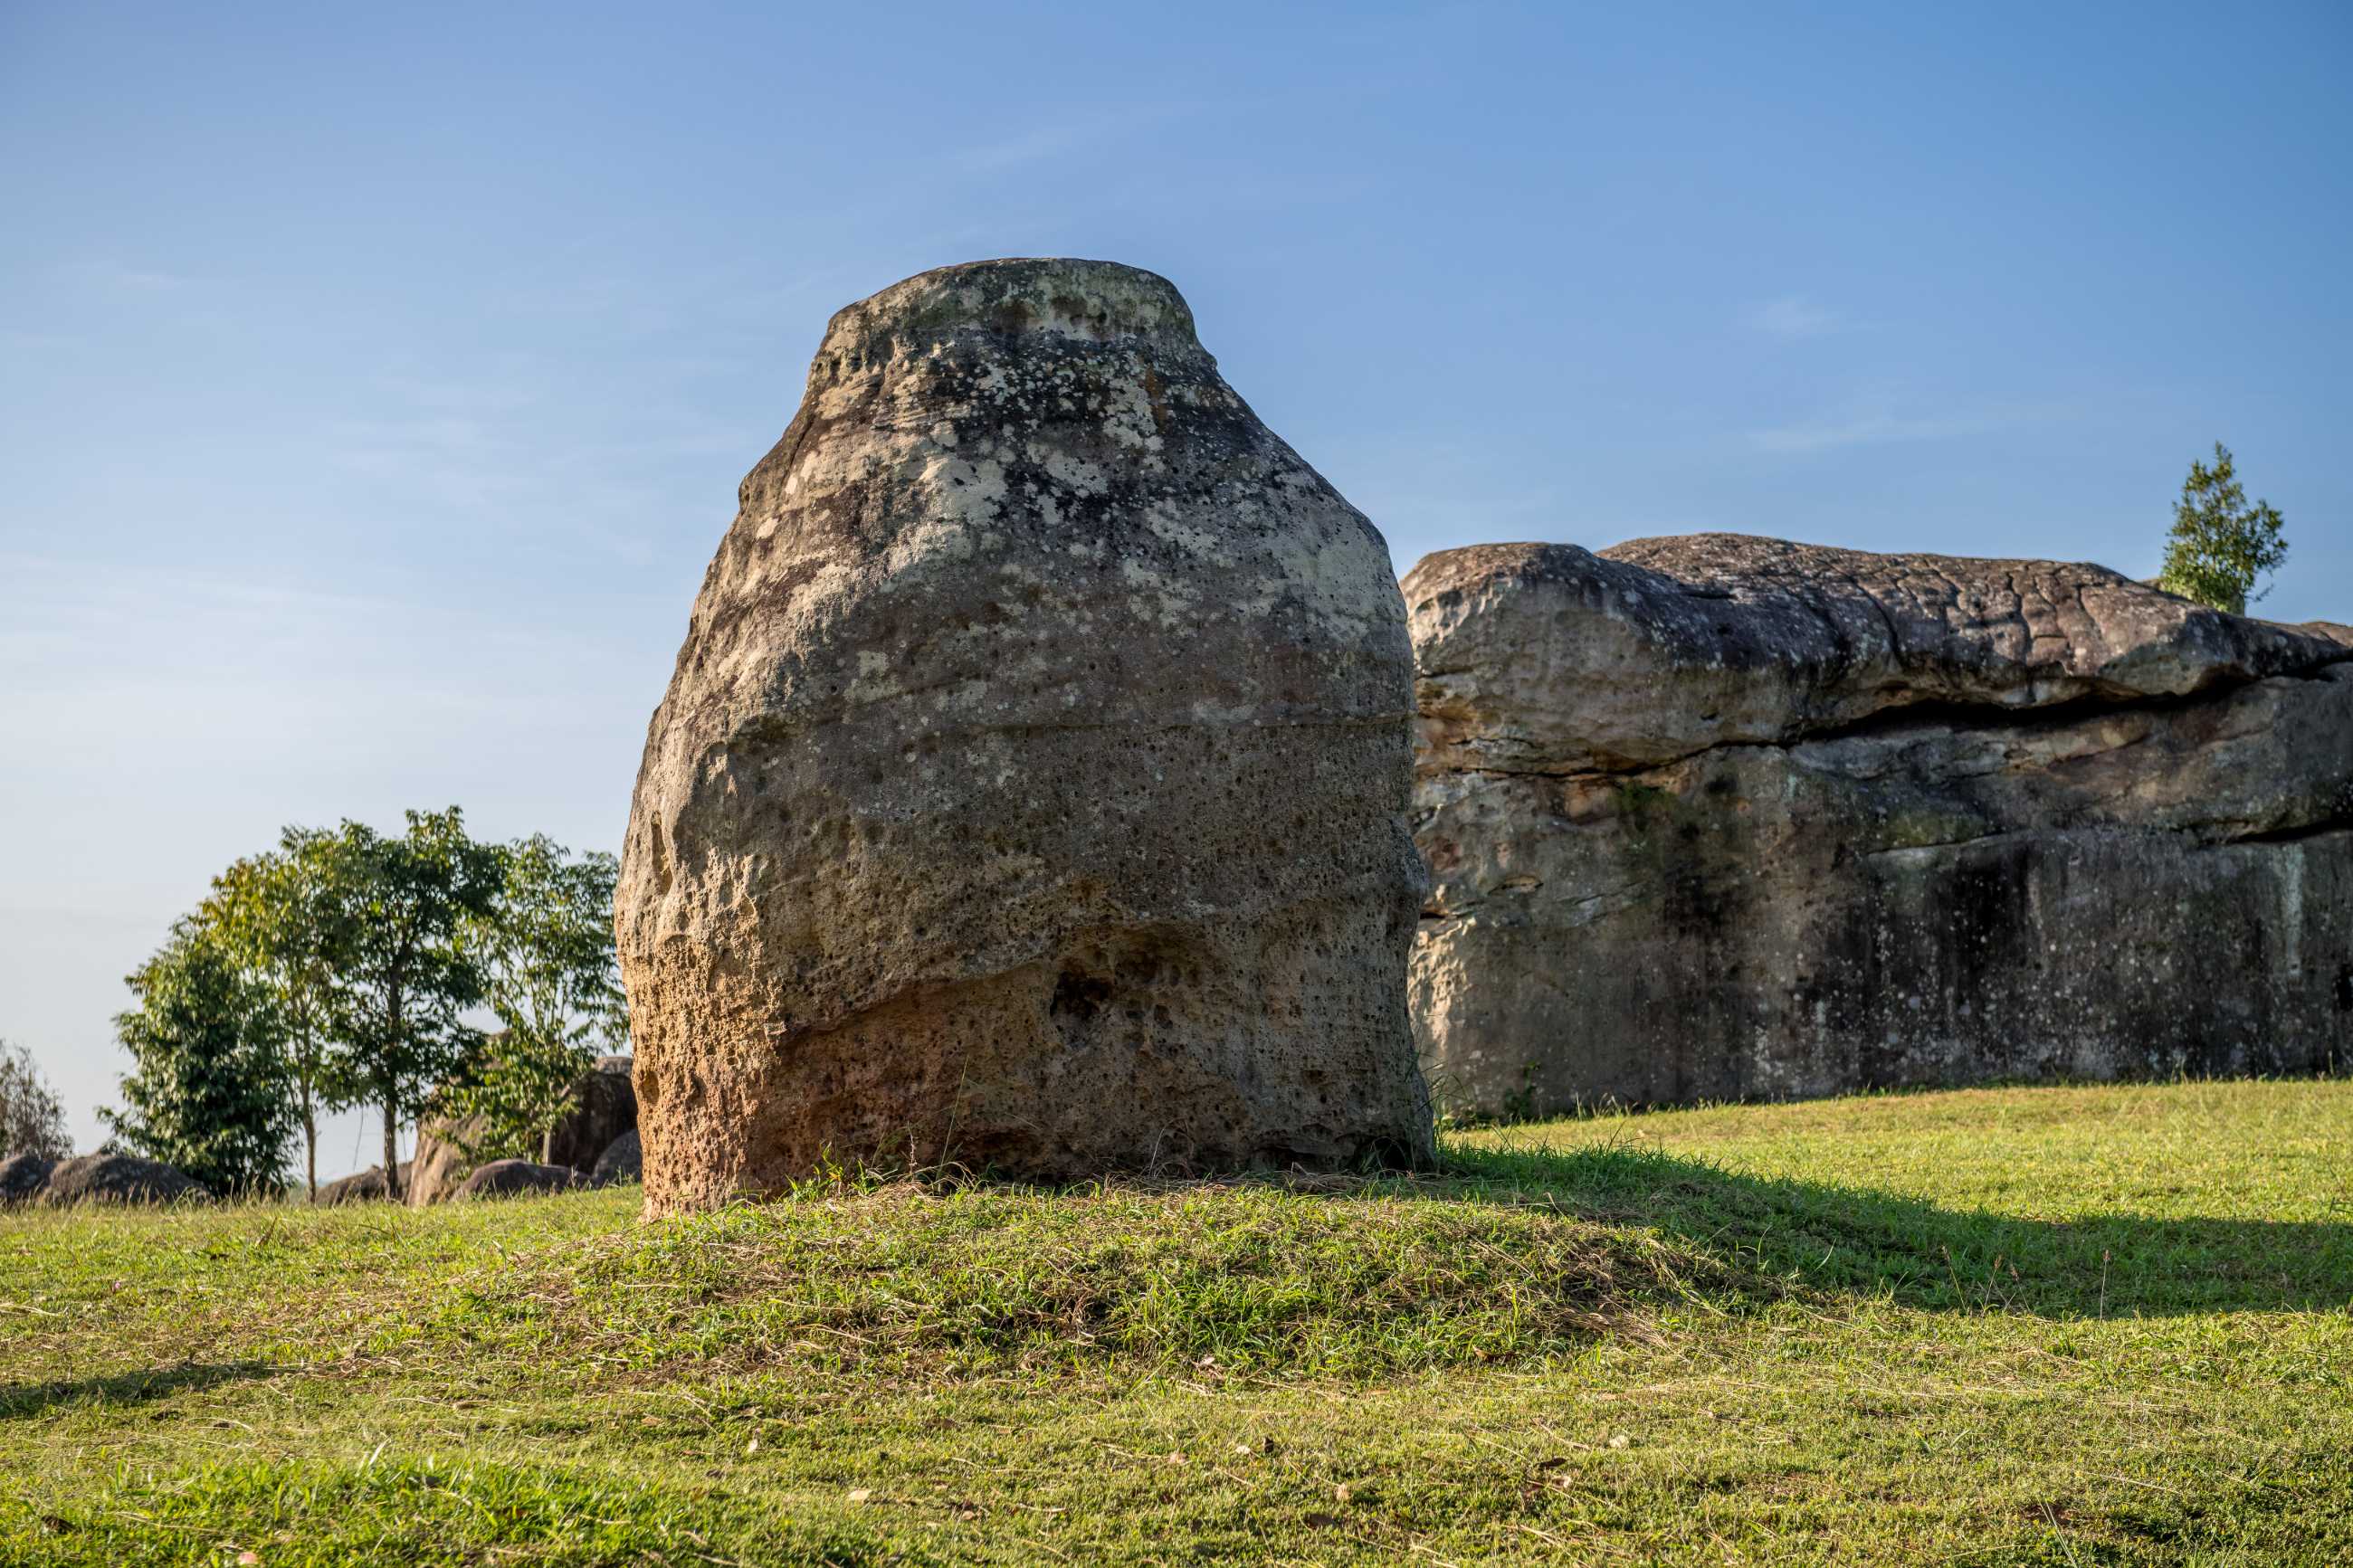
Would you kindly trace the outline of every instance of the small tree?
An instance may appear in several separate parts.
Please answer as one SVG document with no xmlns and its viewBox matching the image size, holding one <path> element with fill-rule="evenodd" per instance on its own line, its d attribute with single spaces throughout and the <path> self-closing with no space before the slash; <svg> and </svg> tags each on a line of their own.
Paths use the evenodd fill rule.
<svg viewBox="0 0 2353 1568">
<path fill-rule="evenodd" d="M 30 1154 L 52 1160 L 65 1159 L 70 1154 L 70 1142 L 62 1104 L 26 1047 L 0 1039 L 0 1157 L 15 1154 Z"/>
<path fill-rule="evenodd" d="M 618 866 L 613 856 L 594 852 L 578 857 L 540 834 L 504 849 L 502 886 L 493 911 L 469 923 L 468 938 L 485 979 L 485 998 L 504 1028 L 474 1062 L 448 1096 L 454 1111 L 481 1115 L 489 1124 L 491 1145 L 535 1147 L 543 1163 L 551 1158 L 554 1129 L 571 1108 L 571 1087 L 604 1047 L 628 1036 L 615 949 L 612 906 Z"/>
<path fill-rule="evenodd" d="M 250 975 L 271 993 L 283 1030 L 282 1052 L 288 1083 L 304 1138 L 306 1188 L 313 1197 L 317 1191 L 317 1131 L 320 1113 L 343 1108 L 329 1091 L 335 1079 L 332 1054 L 336 973 L 352 942 L 350 902 L 336 894 L 335 836 L 319 830 L 286 828 L 278 851 L 239 859 L 219 877 L 198 917 L 216 931 Z"/>
<path fill-rule="evenodd" d="M 2194 460 L 2179 501 L 2159 582 L 2166 590 L 2223 612 L 2244 614 L 2256 581 L 2283 563 L 2287 554 L 2280 512 L 2260 499 L 2251 508 L 2236 478 L 2232 454 L 2218 441 L 2212 466 Z"/>
<path fill-rule="evenodd" d="M 136 1070 L 121 1080 L 126 1109 L 100 1112 L 125 1148 L 172 1165 L 218 1195 L 248 1194 L 280 1190 L 294 1120 L 286 1089 L 281 1026 L 270 993 L 248 978 L 233 954 L 202 921 L 187 920 L 175 926 L 169 942 L 127 980 L 139 1005 L 117 1017 L 118 1038 L 133 1058 Z"/>
<path fill-rule="evenodd" d="M 470 922 L 491 915 L 502 882 L 502 853 L 465 835 L 461 813 L 454 806 L 441 813 L 407 812 L 406 835 L 389 838 L 348 819 L 332 835 L 323 835 L 324 892 L 346 940 L 341 952 L 332 1006 L 335 1044 L 328 1088 L 339 1102 L 377 1106 L 384 1121 L 384 1167 L 389 1196 L 400 1197 L 397 1131 L 425 1110 L 435 1087 L 476 1045 L 480 1035 L 462 1022 L 463 1012 L 483 999 L 481 969 L 462 937 Z"/>
</svg>

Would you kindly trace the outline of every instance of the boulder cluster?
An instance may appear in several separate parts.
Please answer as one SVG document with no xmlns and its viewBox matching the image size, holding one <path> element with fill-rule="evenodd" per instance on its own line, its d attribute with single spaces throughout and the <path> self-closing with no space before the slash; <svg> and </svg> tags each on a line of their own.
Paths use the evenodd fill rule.
<svg viewBox="0 0 2353 1568">
<path fill-rule="evenodd" d="M 648 1212 L 707 1206 L 844 1166 L 965 1167 L 1054 1182 L 1114 1172 L 1414 1163 L 1431 1154 L 1431 1097 L 1482 1115 L 2021 1077 L 2315 1070 L 2337 1060 L 2353 1011 L 2353 634 L 2222 616 L 2093 565 L 1854 552 L 1726 534 L 1640 542 L 1597 554 L 1569 545 L 1487 545 L 1430 556 L 1398 587 L 1380 535 L 1226 384 L 1166 280 L 1105 262 L 1013 259 L 923 273 L 834 316 L 785 436 L 744 480 L 645 746 L 626 842 L 616 926 L 633 1021 Z"/>
<path fill-rule="evenodd" d="M 550 1131 L 541 1160 L 485 1157 L 494 1137 L 488 1121 L 478 1115 L 428 1117 L 420 1127 L 415 1156 L 398 1168 L 402 1198 L 414 1207 L 452 1200 L 611 1184 L 638 1180 L 638 1105 L 629 1056 L 601 1057 L 569 1087 L 570 1108 Z M 386 1201 L 390 1196 L 381 1166 L 371 1168 L 322 1185 L 315 1201 L 325 1205 Z"/>
<path fill-rule="evenodd" d="M 124 1153 L 104 1152 L 55 1160 L 34 1153 L 13 1153 L 0 1159 L 0 1207 L 37 1205 L 58 1207 L 100 1205 L 148 1205 L 209 1199 L 209 1194 L 199 1184 L 168 1164 Z"/>
<path fill-rule="evenodd" d="M 637 1179 L 638 1099 L 633 1083 L 630 1056 L 604 1056 L 569 1087 L 570 1110 L 551 1129 L 540 1159 L 483 1159 L 492 1133 L 488 1121 L 480 1116 L 428 1118 L 420 1127 L 415 1157 L 403 1167 L 401 1191 L 411 1206 L 424 1206 L 451 1199 L 533 1190 L 553 1190 Z M 375 1175 L 376 1195 L 383 1195 L 381 1172 Z"/>
<path fill-rule="evenodd" d="M 411 1204 L 642 1180 L 649 1215 L 778 1194 L 831 1172 L 967 1170 L 1054 1184 L 1114 1174 L 1413 1166 L 1432 1159 L 1434 1110 L 1479 1118 L 2006 1079 L 2340 1071 L 2353 1054 L 2353 628 L 2227 616 L 2093 564 L 1862 552 L 1724 533 L 1639 541 L 1598 552 L 1562 543 L 1488 544 L 1431 554 L 1398 583 L 1382 536 L 1228 385 L 1166 279 L 1104 261 L 1008 259 L 921 273 L 833 316 L 784 436 L 743 482 L 643 748 L 615 904 L 635 1051 L 585 1074 L 539 1160 L 497 1159 L 484 1121 L 429 1119 L 396 1184 Z M 0 1204 L 171 1201 L 196 1189 L 167 1166 L 103 1155 L 0 1161 Z M 387 1198 L 375 1169 L 322 1188 L 322 1205 Z"/>
<path fill-rule="evenodd" d="M 614 1184 L 639 1180 L 640 1162 L 631 1058 L 607 1055 L 571 1085 L 571 1108 L 554 1126 L 546 1142 L 547 1163 L 516 1158 L 481 1159 L 491 1131 L 480 1118 L 430 1118 L 420 1129 L 417 1155 L 398 1167 L 404 1200 L 417 1206 L 446 1201 Z M 59 1161 L 25 1152 L 0 1157 L 0 1208 L 36 1205 L 68 1206 L 87 1204 L 144 1205 L 210 1200 L 206 1189 L 170 1165 L 120 1152 L 100 1152 Z M 380 1165 L 321 1184 L 312 1201 L 322 1207 L 389 1200 L 390 1194 Z"/>
</svg>

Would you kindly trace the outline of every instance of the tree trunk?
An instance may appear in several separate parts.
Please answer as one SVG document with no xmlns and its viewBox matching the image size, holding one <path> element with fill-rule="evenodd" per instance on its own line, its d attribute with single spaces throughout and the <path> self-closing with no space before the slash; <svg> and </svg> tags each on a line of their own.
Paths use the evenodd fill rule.
<svg viewBox="0 0 2353 1568">
<path fill-rule="evenodd" d="M 385 1013 L 386 1075 L 383 1082 L 384 1104 L 384 1167 L 388 1200 L 399 1204 L 405 1197 L 397 1168 L 397 1082 L 389 1072 L 390 1063 L 398 1059 L 398 1047 L 405 1040 L 402 984 L 397 970 L 387 989 Z"/>
<path fill-rule="evenodd" d="M 404 1200 L 404 1194 L 397 1167 L 397 1137 L 398 1117 L 396 1101 L 387 1094 L 383 1109 L 384 1123 L 384 1163 L 387 1197 L 396 1204 Z"/>
<path fill-rule="evenodd" d="M 306 1179 L 309 1199 L 315 1204 L 318 1195 L 317 1165 L 317 1131 L 315 1113 L 310 1086 L 306 1080 L 301 1086 L 301 1118 L 306 1143 Z"/>
<path fill-rule="evenodd" d="M 540 1149 L 540 1163 L 544 1164 L 553 1164 L 553 1140 L 555 1128 L 552 1122 L 543 1130 Z"/>
</svg>

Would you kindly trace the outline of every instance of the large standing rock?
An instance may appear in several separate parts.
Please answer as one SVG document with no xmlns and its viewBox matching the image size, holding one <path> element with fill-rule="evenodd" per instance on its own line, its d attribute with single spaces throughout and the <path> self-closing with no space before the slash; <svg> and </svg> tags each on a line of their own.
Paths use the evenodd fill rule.
<svg viewBox="0 0 2353 1568">
<path fill-rule="evenodd" d="M 1488 1114 L 2034 1076 L 2314 1070 L 2345 1058 L 2353 1031 L 2353 647 L 2330 627 L 2292 628 L 2213 613 L 2093 565 L 1860 553 L 1734 535 L 1640 541 L 1597 555 L 1566 545 L 1486 545 L 1430 556 L 1405 579 L 1420 667 L 1417 836 L 1436 878 L 1413 963 L 1417 1033 L 1440 1099 Z"/>
<path fill-rule="evenodd" d="M 1403 1004 L 1403 966 L 1421 879 L 1404 820 L 1409 770 L 1409 644 L 1380 535 L 1224 384 L 1176 291 L 1160 277 L 1104 262 L 1009 259 L 916 276 L 834 316 L 786 434 L 741 486 L 742 510 L 707 574 L 669 692 L 652 721 L 627 840 L 617 922 L 637 1048 L 649 1208 L 656 1212 L 773 1191 L 826 1162 L 953 1163 L 1045 1178 L 1160 1164 L 1196 1168 L 1420 1157 L 1430 1139 Z"/>
<path fill-rule="evenodd" d="M 55 1207 L 84 1204 L 154 1205 L 206 1199 L 210 1195 L 201 1185 L 170 1165 L 124 1153 L 93 1153 L 60 1161 L 49 1173 L 40 1192 L 41 1201 Z"/>
<path fill-rule="evenodd" d="M 569 1088 L 573 1107 L 551 1131 L 548 1152 L 554 1163 L 586 1173 L 616 1138 L 636 1128 L 637 1111 L 631 1058 L 626 1055 L 603 1056 Z M 428 1117 L 420 1124 L 413 1167 L 404 1166 L 404 1197 L 412 1206 L 423 1206 L 448 1199 L 471 1172 L 490 1159 L 517 1152 L 497 1147 L 488 1121 L 477 1114 L 459 1118 Z M 542 1151 L 535 1147 L 523 1152 L 535 1160 Z"/>
</svg>

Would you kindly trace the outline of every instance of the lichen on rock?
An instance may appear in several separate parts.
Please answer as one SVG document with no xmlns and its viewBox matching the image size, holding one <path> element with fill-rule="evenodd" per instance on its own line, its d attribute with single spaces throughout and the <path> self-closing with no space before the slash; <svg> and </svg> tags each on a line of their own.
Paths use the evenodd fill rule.
<svg viewBox="0 0 2353 1568">
<path fill-rule="evenodd" d="M 1485 1114 L 2019 1078 L 2321 1069 L 2340 1057 L 2353 1016 L 2353 645 L 2327 627 L 2288 627 L 2211 611 L 2089 564 L 1871 553 L 1715 533 L 1635 542 L 1598 554 L 1569 545 L 1487 545 L 1431 555 L 1405 578 L 1420 668 L 1416 834 L 1434 875 L 1412 969 L 1418 1039 L 1441 1097 Z"/>
<path fill-rule="evenodd" d="M 1153 274 L 1099 261 L 1002 260 L 925 272 L 836 314 L 813 363 L 800 412 L 740 489 L 741 510 L 707 574 L 670 689 L 651 724 L 626 847 L 617 927 L 634 1025 L 648 1206 L 655 1212 L 776 1190 L 828 1162 L 966 1165 L 1053 1178 L 1113 1170 L 1420 1158 L 1430 1136 L 1403 1005 L 1403 968 L 1421 879 L 1405 819 L 1410 765 L 1410 648 L 1384 543 L 1371 524 L 1261 422 L 1219 375 L 1176 289 Z"/>
</svg>

